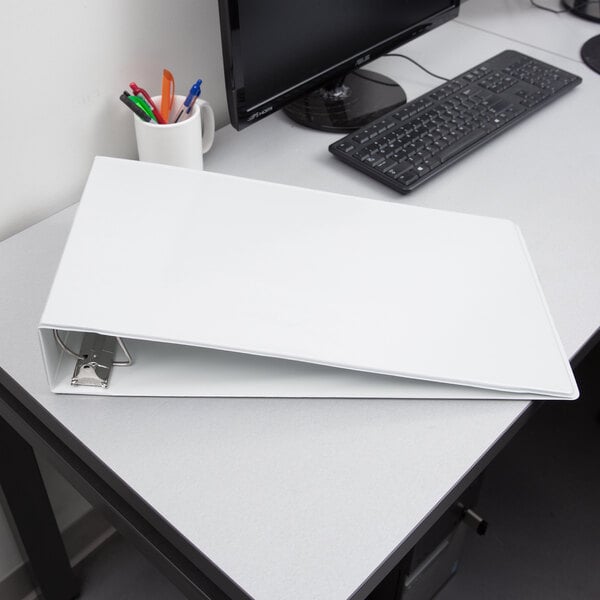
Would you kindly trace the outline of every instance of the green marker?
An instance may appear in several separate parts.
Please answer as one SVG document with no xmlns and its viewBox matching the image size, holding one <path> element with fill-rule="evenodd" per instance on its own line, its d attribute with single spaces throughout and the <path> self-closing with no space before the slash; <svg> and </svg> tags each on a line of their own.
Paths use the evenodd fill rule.
<svg viewBox="0 0 600 600">
<path fill-rule="evenodd" d="M 145 100 L 137 96 L 133 95 L 129 95 L 129 99 L 133 102 L 151 118 L 154 122 L 158 122 L 151 108 Z"/>
</svg>

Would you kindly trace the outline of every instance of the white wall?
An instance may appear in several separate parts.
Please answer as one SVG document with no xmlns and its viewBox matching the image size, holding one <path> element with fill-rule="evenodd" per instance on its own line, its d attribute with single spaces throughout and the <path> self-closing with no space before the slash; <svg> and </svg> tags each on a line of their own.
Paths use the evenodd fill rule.
<svg viewBox="0 0 600 600">
<path fill-rule="evenodd" d="M 43 0 L 3 0 L 0 24 L 0 74 L 2 90 L 0 97 L 0 158 L 2 187 L 0 191 L 0 240 L 77 200 L 94 154 L 136 158 L 131 112 L 117 99 L 132 79 L 153 93 L 160 93 L 162 69 L 166 66 L 174 73 L 178 93 L 185 94 L 198 76 L 203 79 L 203 96 L 216 110 L 218 125 L 225 124 L 227 117 L 222 65 L 217 0 L 62 0 L 58 2 Z"/>
<path fill-rule="evenodd" d="M 55 2 L 44 0 L 3 0 L 0 26 L 0 240 L 75 202 L 79 197 L 93 158 L 96 154 L 136 158 L 132 115 L 117 98 L 132 79 L 152 93 L 160 93 L 162 69 L 166 66 L 174 73 L 178 93 L 184 94 L 198 77 L 203 78 L 203 97 L 214 106 L 218 125 L 226 124 L 227 116 L 221 54 L 217 0 L 62 0 Z M 66 527 L 87 510 L 87 504 L 49 468 L 43 468 L 50 494 L 61 526 Z M 0 514 L 0 580 L 13 570 L 21 560 L 4 520 Z"/>
</svg>

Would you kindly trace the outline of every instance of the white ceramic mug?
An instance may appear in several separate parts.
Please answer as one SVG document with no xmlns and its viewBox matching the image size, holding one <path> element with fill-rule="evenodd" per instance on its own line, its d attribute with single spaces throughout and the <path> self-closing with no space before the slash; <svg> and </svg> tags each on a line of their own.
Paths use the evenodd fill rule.
<svg viewBox="0 0 600 600">
<path fill-rule="evenodd" d="M 195 169 L 203 170 L 203 154 L 210 149 L 214 141 L 215 125 L 214 113 L 211 106 L 205 101 L 201 99 L 197 100 L 189 116 L 184 113 L 178 123 L 171 123 L 182 108 L 185 96 L 176 95 L 174 98 L 168 124 L 161 125 L 154 122 L 146 122 L 134 115 L 134 121 L 139 160 Z M 151 98 L 160 110 L 161 96 L 155 96 Z"/>
</svg>

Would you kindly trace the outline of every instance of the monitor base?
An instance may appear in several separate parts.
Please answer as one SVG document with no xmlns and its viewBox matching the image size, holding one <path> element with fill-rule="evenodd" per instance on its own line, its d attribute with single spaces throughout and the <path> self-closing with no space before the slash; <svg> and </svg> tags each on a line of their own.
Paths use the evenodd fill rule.
<svg viewBox="0 0 600 600">
<path fill-rule="evenodd" d="M 563 5 L 571 11 L 574 15 L 596 22 L 600 22 L 600 2 L 597 0 L 562 0 Z M 600 74 L 600 36 L 595 36 L 586 42 L 582 47 L 580 53 L 583 60 L 586 65 L 596 72 Z"/>
<path fill-rule="evenodd" d="M 361 127 L 406 102 L 406 96 L 402 88 L 389 77 L 367 70 L 361 69 L 352 72 L 328 85 L 310 92 L 285 106 L 283 110 L 292 119 L 301 125 L 320 130 L 339 133 L 350 132 Z"/>
<path fill-rule="evenodd" d="M 600 34 L 588 40 L 581 48 L 581 56 L 585 64 L 596 72 L 600 74 Z"/>
<path fill-rule="evenodd" d="M 572 12 L 576 15 L 583 18 L 597 22 L 600 22 L 600 3 L 596 0 L 562 0 L 562 3 Z"/>
</svg>

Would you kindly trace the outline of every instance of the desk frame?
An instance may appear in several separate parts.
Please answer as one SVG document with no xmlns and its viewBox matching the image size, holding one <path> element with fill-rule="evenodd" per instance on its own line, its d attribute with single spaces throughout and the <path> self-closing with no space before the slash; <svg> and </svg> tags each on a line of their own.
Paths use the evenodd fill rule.
<svg viewBox="0 0 600 600">
<path fill-rule="evenodd" d="M 163 572 L 186 597 L 195 600 L 251 600 L 245 593 L 193 547 L 138 496 L 50 415 L 16 382 L 0 369 L 0 433 L 3 439 L 2 452 L 10 451 L 13 461 L 0 463 L 2 485 L 33 571 L 47 600 L 69 600 L 78 594 L 78 584 L 69 567 L 65 552 L 32 449 L 40 453 L 94 506 L 101 509 L 117 530 Z M 368 589 L 364 587 L 348 600 L 364 600 L 407 555 L 417 542 L 451 506 L 537 410 L 541 403 L 532 403 L 494 445 L 428 515 L 371 577 Z M 570 361 L 574 370 L 600 340 L 599 329 Z M 21 468 L 26 470 L 28 477 L 14 478 Z M 31 497 L 31 502 L 21 503 L 25 490 Z M 45 541 L 41 546 L 38 542 L 40 533 Z"/>
</svg>

